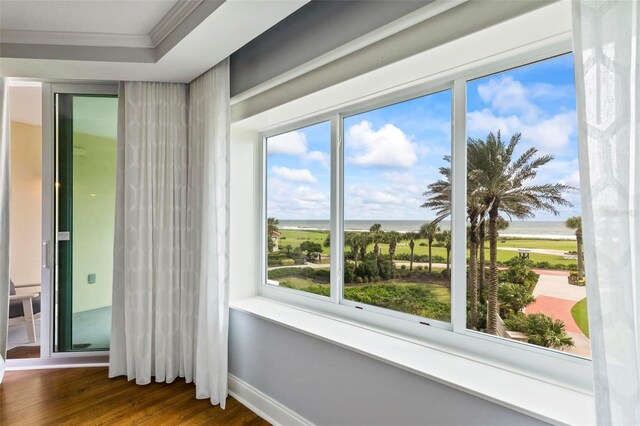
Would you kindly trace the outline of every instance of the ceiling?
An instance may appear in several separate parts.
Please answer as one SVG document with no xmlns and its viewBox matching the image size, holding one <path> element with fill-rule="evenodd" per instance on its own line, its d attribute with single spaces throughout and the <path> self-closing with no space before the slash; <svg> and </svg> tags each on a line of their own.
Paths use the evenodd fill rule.
<svg viewBox="0 0 640 426">
<path fill-rule="evenodd" d="M 0 4 L 2 11 L 0 18 L 0 29 L 5 30 L 43 31 L 56 31 L 90 33 L 131 34 L 147 35 L 178 2 L 177 0 L 150 0 L 142 1 L 138 0 L 92 1 L 70 1 L 32 0 L 28 1 L 2 0 Z"/>
<path fill-rule="evenodd" d="M 0 0 L 0 76 L 49 80 L 139 80 L 189 82 L 307 3 L 308 0 Z"/>
</svg>

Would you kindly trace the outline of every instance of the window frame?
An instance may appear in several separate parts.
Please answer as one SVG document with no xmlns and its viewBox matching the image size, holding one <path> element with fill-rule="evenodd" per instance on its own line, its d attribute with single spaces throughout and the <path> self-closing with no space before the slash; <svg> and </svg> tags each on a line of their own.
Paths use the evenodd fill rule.
<svg viewBox="0 0 640 426">
<path fill-rule="evenodd" d="M 378 93 L 344 106 L 339 106 L 310 117 L 295 119 L 259 134 L 262 171 L 258 170 L 258 178 L 261 182 L 260 205 L 258 216 L 261 229 L 260 239 L 261 245 L 258 290 L 259 295 L 317 313 L 334 317 L 361 327 L 368 327 L 421 345 L 439 347 L 445 350 L 544 378 L 585 387 L 589 379 L 582 376 L 591 374 L 591 359 L 560 351 L 515 341 L 466 328 L 466 233 L 453 231 L 466 228 L 466 152 L 467 84 L 474 80 L 571 53 L 573 49 L 569 39 L 560 42 L 540 47 L 531 46 L 521 51 L 507 53 L 478 64 L 467 64 L 429 81 L 413 82 L 385 93 Z M 436 93 L 444 90 L 451 90 L 451 112 L 452 203 L 451 226 L 452 230 L 451 271 L 451 322 L 447 323 L 374 306 L 357 303 L 343 298 L 344 226 L 344 158 L 342 134 L 344 118 L 412 99 Z M 266 138 L 331 119 L 331 183 L 331 221 L 331 293 L 329 298 L 299 291 L 266 284 Z"/>
</svg>

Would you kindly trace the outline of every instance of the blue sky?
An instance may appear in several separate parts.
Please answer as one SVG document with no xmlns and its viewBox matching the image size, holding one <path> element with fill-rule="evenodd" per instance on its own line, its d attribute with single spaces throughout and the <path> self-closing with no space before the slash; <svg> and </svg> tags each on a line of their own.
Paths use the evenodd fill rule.
<svg viewBox="0 0 640 426">
<path fill-rule="evenodd" d="M 345 148 L 345 220 L 430 220 L 434 213 L 420 207 L 426 186 L 439 178 L 438 168 L 445 164 L 442 157 L 451 153 L 451 92 L 445 91 L 345 118 L 344 124 Z M 505 138 L 522 131 L 521 151 L 534 145 L 542 154 L 552 154 L 555 159 L 541 170 L 535 182 L 560 182 L 579 187 L 572 55 L 560 57 L 468 82 L 467 131 L 469 137 L 484 138 L 491 131 L 501 130 Z M 267 141 L 267 214 L 282 219 L 329 219 L 330 167 L 330 124 L 326 122 L 271 138 Z M 536 220 L 562 220 L 579 213 L 579 193 L 575 191 L 566 195 L 575 207 L 562 209 L 560 216 L 541 213 L 536 216 Z"/>
</svg>

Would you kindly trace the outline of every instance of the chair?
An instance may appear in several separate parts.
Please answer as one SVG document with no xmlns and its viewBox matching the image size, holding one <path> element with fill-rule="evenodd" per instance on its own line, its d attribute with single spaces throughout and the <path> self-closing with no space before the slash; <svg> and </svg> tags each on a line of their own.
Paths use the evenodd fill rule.
<svg viewBox="0 0 640 426">
<path fill-rule="evenodd" d="M 30 343 L 36 343 L 36 333 L 35 324 L 36 320 L 40 318 L 41 304 L 40 295 L 41 289 L 40 284 L 33 284 L 16 287 L 14 283 L 10 280 L 9 313 L 9 325 L 26 324 L 28 338 Z"/>
</svg>

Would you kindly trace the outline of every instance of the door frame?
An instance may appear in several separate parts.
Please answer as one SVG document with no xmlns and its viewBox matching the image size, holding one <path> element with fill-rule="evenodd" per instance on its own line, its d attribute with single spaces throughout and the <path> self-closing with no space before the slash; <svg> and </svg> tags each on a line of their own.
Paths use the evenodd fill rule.
<svg viewBox="0 0 640 426">
<path fill-rule="evenodd" d="M 55 295 L 57 256 L 55 231 L 57 222 L 55 200 L 56 127 L 55 106 L 55 94 L 60 93 L 68 94 L 113 95 L 118 95 L 118 83 L 42 83 L 42 107 L 43 111 L 42 126 L 42 141 L 43 145 L 42 166 L 42 242 L 43 256 L 41 280 L 42 284 L 41 345 L 41 358 L 88 358 L 93 360 L 101 356 L 108 356 L 109 351 L 91 351 L 55 352 L 54 347 L 56 303 Z"/>
</svg>

